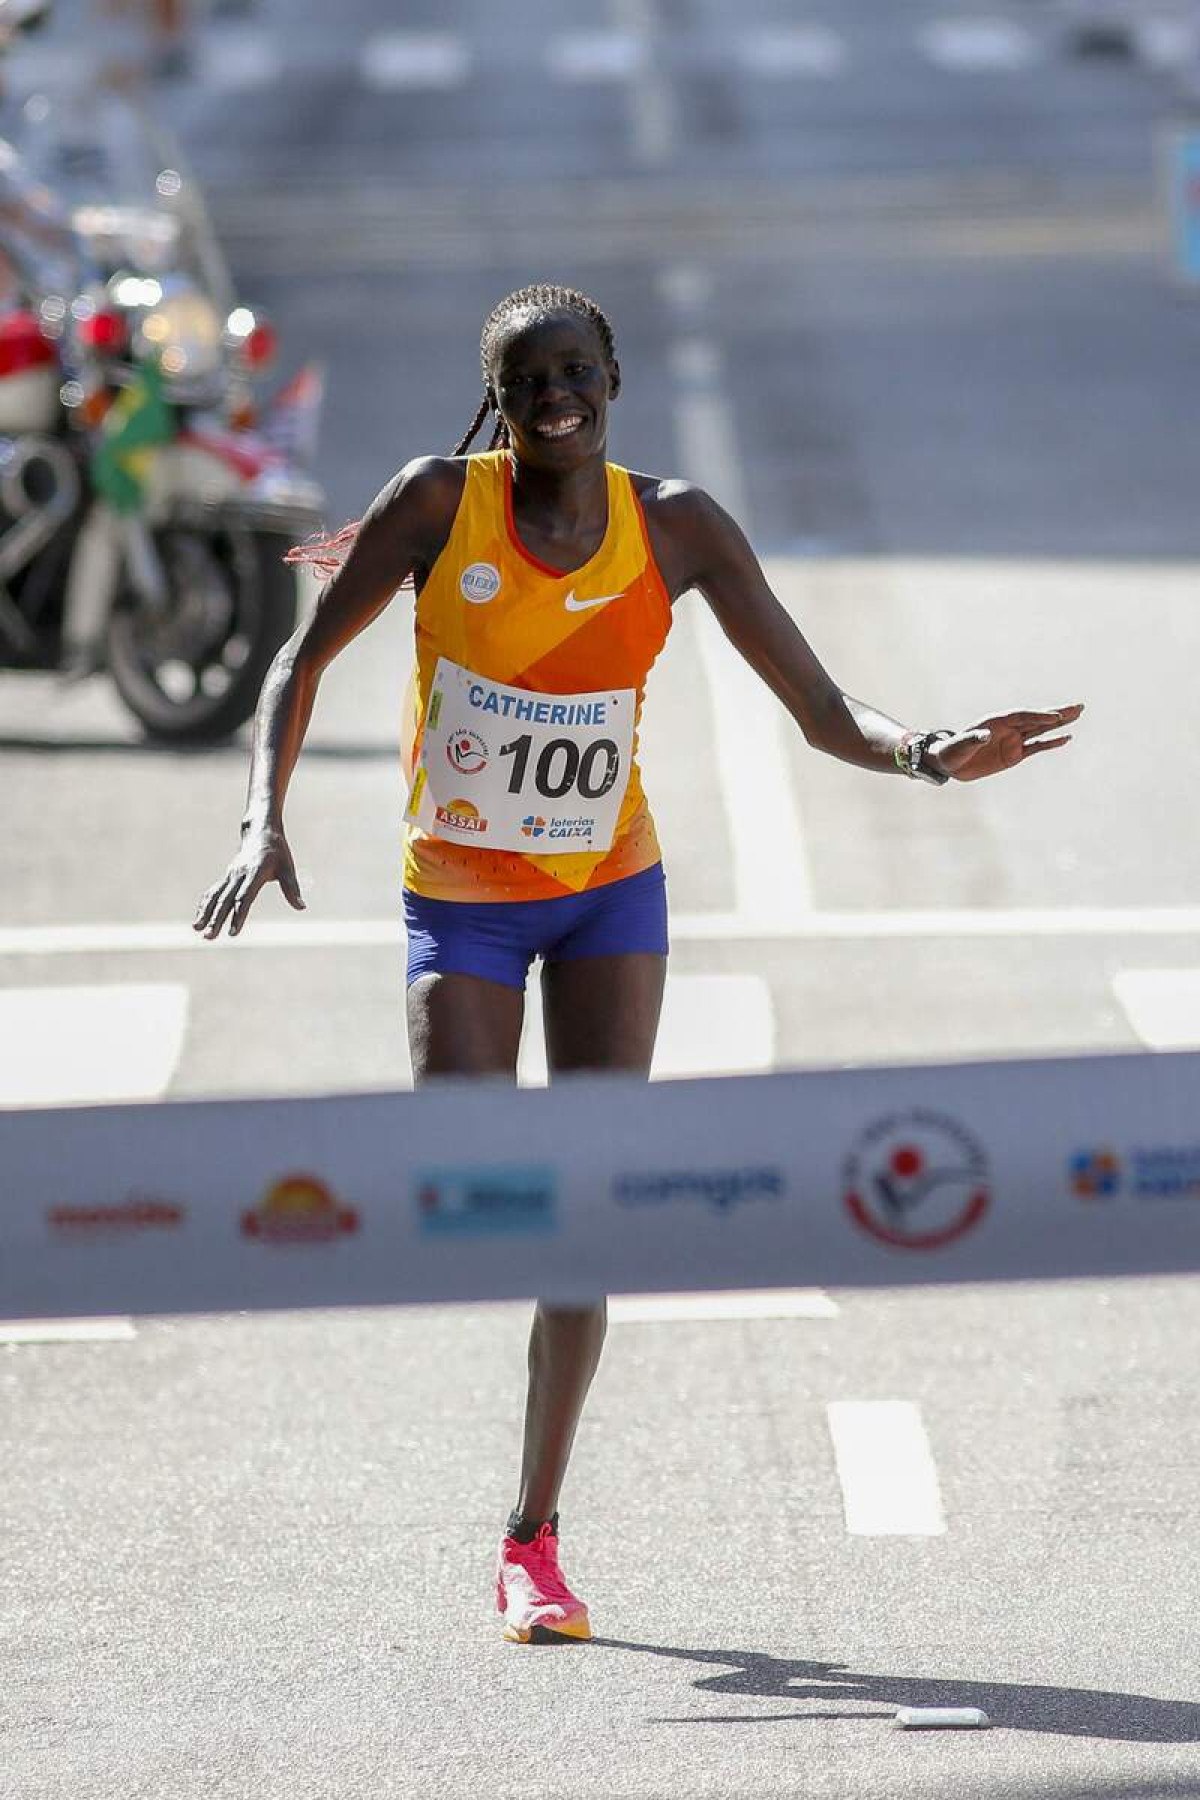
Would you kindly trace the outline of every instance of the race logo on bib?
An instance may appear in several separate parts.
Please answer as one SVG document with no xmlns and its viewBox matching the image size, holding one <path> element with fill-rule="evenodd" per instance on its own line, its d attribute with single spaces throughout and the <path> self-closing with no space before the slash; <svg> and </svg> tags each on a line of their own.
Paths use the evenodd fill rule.
<svg viewBox="0 0 1200 1800">
<path fill-rule="evenodd" d="M 486 831 L 488 821 L 471 801 L 464 798 L 453 798 L 444 806 L 436 806 L 436 819 L 438 824 L 449 829 L 467 834 L 473 834 Z"/>
<path fill-rule="evenodd" d="M 447 741 L 446 748 L 447 760 L 454 769 L 463 774 L 478 774 L 487 767 L 489 759 L 488 748 L 481 736 L 470 730 L 456 731 Z"/>
<path fill-rule="evenodd" d="M 492 564 L 485 562 L 476 562 L 465 568 L 460 575 L 460 591 L 464 599 L 473 604 L 484 604 L 492 600 L 499 592 L 501 581 L 499 570 Z"/>
</svg>

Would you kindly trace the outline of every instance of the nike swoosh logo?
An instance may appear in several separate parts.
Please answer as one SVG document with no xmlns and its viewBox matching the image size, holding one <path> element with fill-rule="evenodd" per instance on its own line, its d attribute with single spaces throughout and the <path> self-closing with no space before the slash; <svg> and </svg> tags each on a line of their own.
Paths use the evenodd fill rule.
<svg viewBox="0 0 1200 1800">
<path fill-rule="evenodd" d="M 577 599 L 573 590 L 566 596 L 564 603 L 565 609 L 571 612 L 579 612 L 606 604 L 611 601 L 622 597 L 623 591 L 616 593 L 591 599 Z"/>
</svg>

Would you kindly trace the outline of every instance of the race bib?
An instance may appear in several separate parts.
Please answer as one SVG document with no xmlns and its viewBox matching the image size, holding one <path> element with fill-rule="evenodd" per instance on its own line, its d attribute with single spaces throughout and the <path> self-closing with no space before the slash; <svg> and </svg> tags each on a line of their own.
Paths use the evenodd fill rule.
<svg viewBox="0 0 1200 1800">
<path fill-rule="evenodd" d="M 551 855 L 569 852 L 603 853 L 610 848 L 630 774 L 637 693 L 631 689 L 567 695 L 544 695 L 490 681 L 442 657 L 434 673 L 419 756 L 404 820 L 444 840 L 485 848 Z"/>
</svg>

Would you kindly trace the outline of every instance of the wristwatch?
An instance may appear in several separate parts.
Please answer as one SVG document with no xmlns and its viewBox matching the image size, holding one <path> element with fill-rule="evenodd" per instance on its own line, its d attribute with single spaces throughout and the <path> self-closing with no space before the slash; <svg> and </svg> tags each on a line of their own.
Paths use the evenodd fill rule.
<svg viewBox="0 0 1200 1800">
<path fill-rule="evenodd" d="M 937 770 L 929 762 L 930 751 L 956 735 L 952 729 L 940 728 L 924 732 L 906 732 L 896 747 L 894 757 L 898 768 L 907 776 L 938 786 L 945 785 L 950 778 L 948 774 Z"/>
</svg>

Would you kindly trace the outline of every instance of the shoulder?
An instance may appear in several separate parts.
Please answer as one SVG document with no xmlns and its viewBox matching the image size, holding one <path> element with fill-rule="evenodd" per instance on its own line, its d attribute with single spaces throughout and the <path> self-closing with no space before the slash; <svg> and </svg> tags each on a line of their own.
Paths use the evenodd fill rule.
<svg viewBox="0 0 1200 1800">
<path fill-rule="evenodd" d="M 411 460 L 401 467 L 380 492 L 370 508 L 370 515 L 391 516 L 399 512 L 426 517 L 431 522 L 441 517 L 449 524 L 459 503 L 465 483 L 467 459 L 463 457 L 423 456 Z"/>
<path fill-rule="evenodd" d="M 644 514 L 652 550 L 667 586 L 674 598 L 698 578 L 733 525 L 727 513 L 706 490 L 682 478 L 653 476 L 630 471 L 630 479 Z"/>
</svg>

